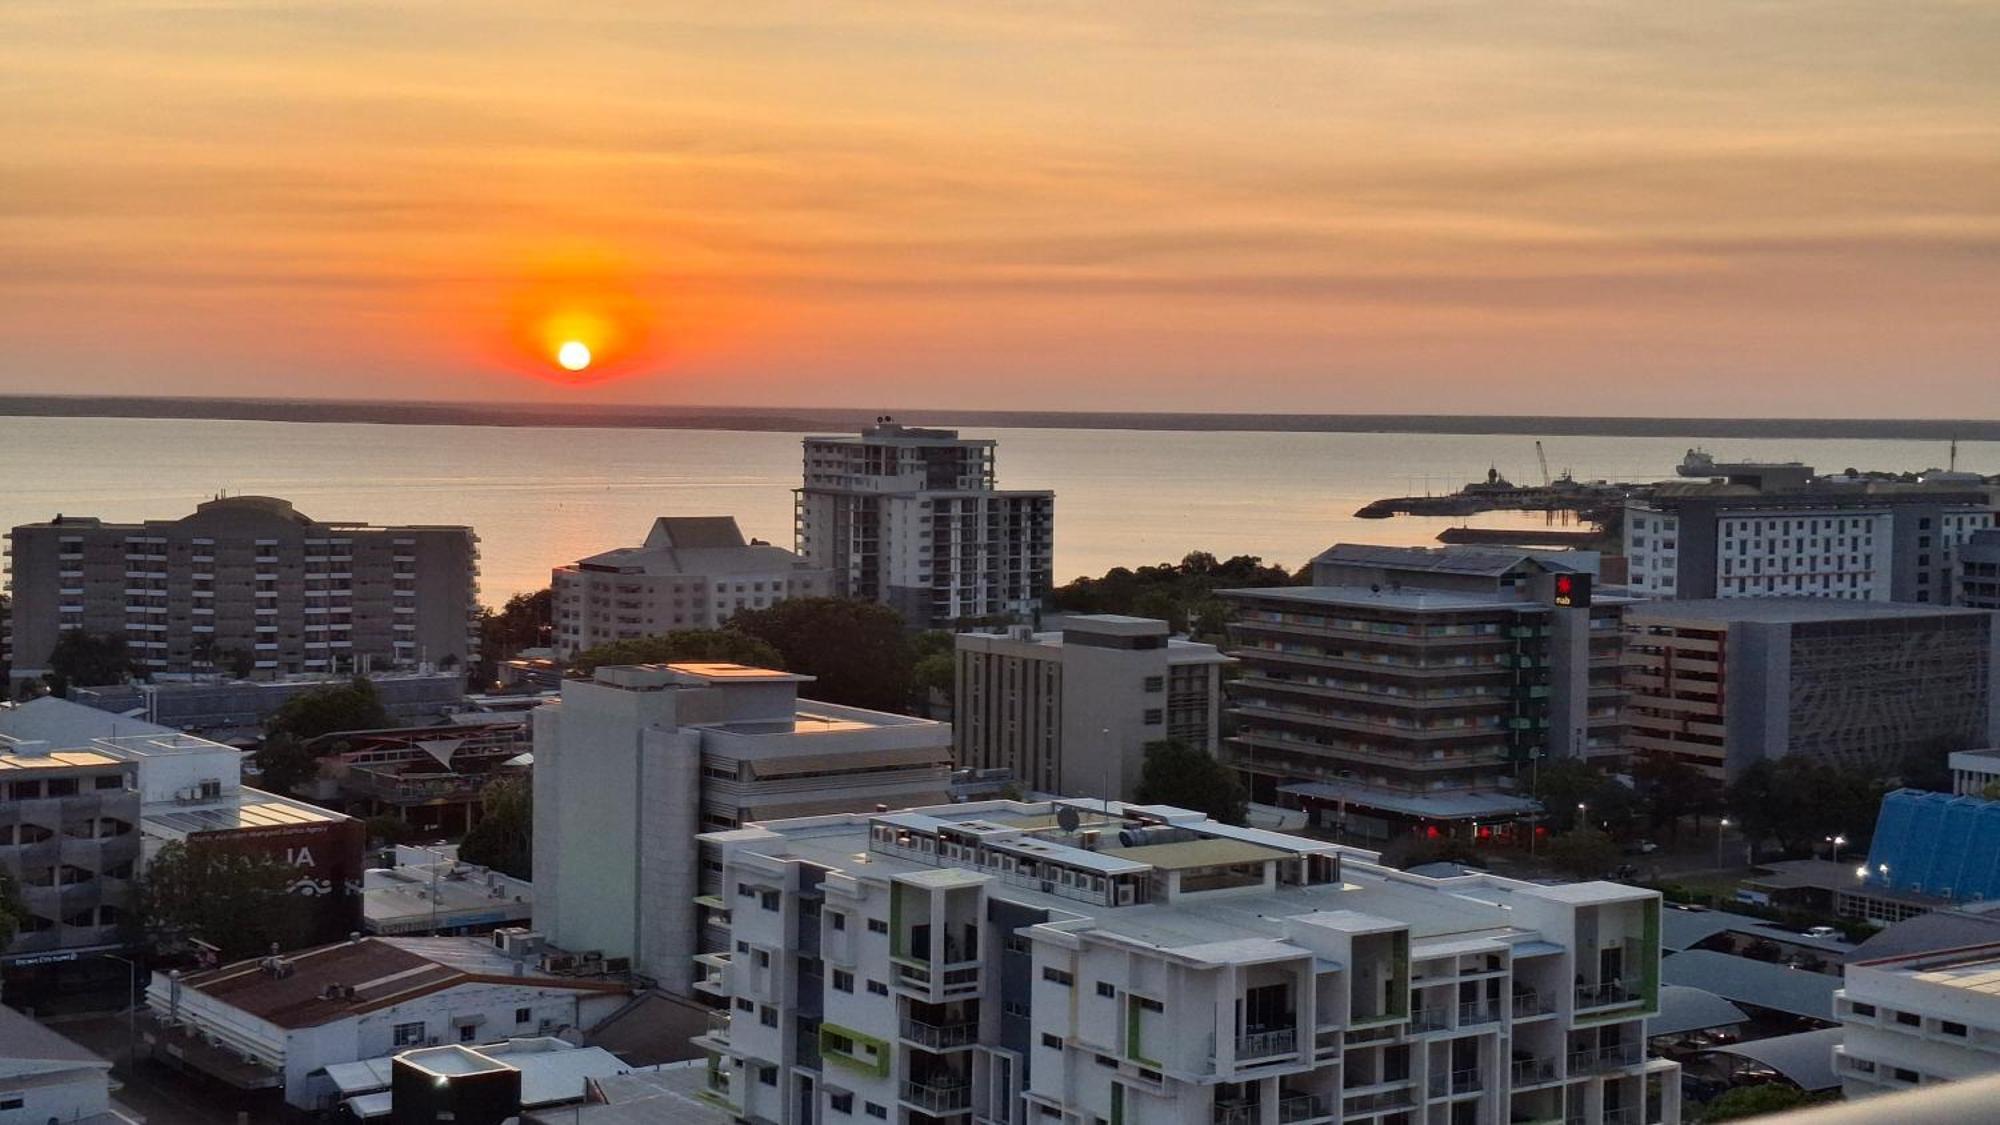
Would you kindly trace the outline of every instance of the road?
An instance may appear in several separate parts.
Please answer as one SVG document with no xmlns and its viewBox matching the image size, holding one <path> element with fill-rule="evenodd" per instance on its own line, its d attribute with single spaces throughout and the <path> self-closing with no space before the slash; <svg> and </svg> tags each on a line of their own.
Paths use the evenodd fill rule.
<svg viewBox="0 0 2000 1125">
<path fill-rule="evenodd" d="M 135 1069 L 128 1060 L 128 1023 L 123 1012 L 74 1017 L 60 1017 L 50 1024 L 54 1029 L 113 1062 L 114 1106 L 129 1118 L 140 1118 L 148 1125 L 216 1125 L 233 1121 L 257 1125 L 278 1122 L 276 1114 L 252 1112 L 240 1118 L 236 1092 L 182 1074 L 156 1063 L 144 1060 Z"/>
</svg>

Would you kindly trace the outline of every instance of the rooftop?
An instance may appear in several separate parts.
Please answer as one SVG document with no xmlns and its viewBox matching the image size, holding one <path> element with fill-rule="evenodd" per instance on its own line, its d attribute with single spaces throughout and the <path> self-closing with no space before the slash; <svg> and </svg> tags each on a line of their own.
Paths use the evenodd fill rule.
<svg viewBox="0 0 2000 1125">
<path fill-rule="evenodd" d="M 12 1008 L 0 1006 L 0 1081 L 11 1082 L 33 1075 L 75 1069 L 80 1067 L 110 1069 L 111 1063 L 32 1018 Z"/>
<path fill-rule="evenodd" d="M 1687 621 L 1700 622 L 1796 624 L 1800 623 L 1952 617 L 1989 617 L 1991 611 L 1926 604 L 1880 602 L 1816 597 L 1749 597 L 1741 598 L 1656 601 L 1633 607 L 1627 619 L 1634 623 Z"/>
<path fill-rule="evenodd" d="M 79 747 L 101 738 L 141 735 L 178 735 L 173 728 L 102 710 L 52 696 L 19 703 L 0 705 L 0 735 L 24 741 L 37 741 L 64 748 Z"/>
<path fill-rule="evenodd" d="M 690 575 L 699 576 L 782 571 L 804 567 L 803 561 L 791 551 L 768 543 L 746 541 L 733 516 L 657 518 L 643 545 L 616 548 L 580 559 L 574 565 L 580 568 L 650 575 Z"/>
<path fill-rule="evenodd" d="M 1473 791 L 1415 794 L 1383 789 L 1356 782 L 1290 782 L 1279 787 L 1281 793 L 1327 800 L 1337 800 L 1366 807 L 1437 820 L 1471 820 L 1529 815 L 1540 811 L 1540 805 L 1528 798 L 1498 791 Z"/>
<path fill-rule="evenodd" d="M 1704 989 L 1734 1002 L 1828 1022 L 1834 1021 L 1832 995 L 1843 985 L 1840 977 L 1713 951 L 1691 950 L 1664 957 L 1661 963 L 1661 981 L 1666 984 L 1687 985 Z"/>
<path fill-rule="evenodd" d="M 1312 562 L 1360 566 L 1379 566 L 1398 570 L 1460 575 L 1499 577 L 1530 563 L 1550 571 L 1568 571 L 1574 569 L 1562 561 L 1559 552 L 1536 552 L 1471 545 L 1451 545 L 1439 547 L 1403 547 L 1342 543 L 1337 544 L 1314 558 Z"/>
<path fill-rule="evenodd" d="M 176 806 L 169 811 L 147 812 L 143 819 L 148 827 L 179 836 L 208 831 L 229 831 L 349 820 L 348 816 L 306 802 L 249 788 L 243 788 L 215 800 L 191 805 Z"/>
</svg>

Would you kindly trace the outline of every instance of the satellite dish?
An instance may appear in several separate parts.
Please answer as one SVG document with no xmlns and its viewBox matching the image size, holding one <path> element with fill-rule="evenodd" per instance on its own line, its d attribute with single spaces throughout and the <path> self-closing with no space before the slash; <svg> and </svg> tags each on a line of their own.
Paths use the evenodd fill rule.
<svg viewBox="0 0 2000 1125">
<path fill-rule="evenodd" d="M 1060 829 L 1066 833 L 1075 833 L 1080 825 L 1080 815 L 1074 807 L 1064 806 L 1057 812 L 1057 823 Z"/>
</svg>

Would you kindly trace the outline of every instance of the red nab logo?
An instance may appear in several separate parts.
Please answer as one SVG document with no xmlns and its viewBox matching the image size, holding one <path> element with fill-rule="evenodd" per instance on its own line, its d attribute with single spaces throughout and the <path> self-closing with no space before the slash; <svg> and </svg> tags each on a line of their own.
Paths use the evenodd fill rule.
<svg viewBox="0 0 2000 1125">
<path fill-rule="evenodd" d="M 1591 604 L 1591 577 L 1587 574 L 1557 574 L 1554 579 L 1554 595 L 1553 604 L 1558 607 L 1571 608 L 1588 608 Z"/>
</svg>

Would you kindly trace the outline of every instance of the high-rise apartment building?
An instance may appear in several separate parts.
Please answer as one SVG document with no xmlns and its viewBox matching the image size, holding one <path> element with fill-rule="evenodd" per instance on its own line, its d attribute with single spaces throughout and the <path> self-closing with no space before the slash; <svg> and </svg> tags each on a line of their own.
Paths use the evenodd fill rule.
<svg viewBox="0 0 2000 1125">
<path fill-rule="evenodd" d="M 955 756 L 959 767 L 1009 770 L 1026 789 L 1058 794 L 1130 797 L 1139 779 L 1146 746 L 1169 738 L 1218 754 L 1223 695 L 1220 670 L 1231 661 L 1213 646 L 1170 636 L 1165 621 L 1127 616 L 1066 614 L 1060 631 L 1037 632 L 1020 625 L 1001 633 L 960 633 L 955 639 L 956 670 L 953 721 Z"/>
<path fill-rule="evenodd" d="M 962 619 L 1032 614 L 1052 584 L 1053 491 L 998 490 L 994 465 L 995 441 L 961 439 L 956 431 L 907 427 L 884 421 L 855 436 L 805 437 L 803 486 L 796 493 L 796 549 L 810 566 L 831 568 L 834 594 L 882 603 L 896 609 L 912 627 L 928 627 Z"/>
<path fill-rule="evenodd" d="M 1677 1123 L 1678 1065 L 1646 1056 L 1647 1019 L 1658 1012 L 1660 897 L 1648 890 L 1605 883 L 1544 886 L 1479 874 L 1437 881 L 1377 865 L 1375 855 L 1300 837 L 1226 826 L 1175 808 L 1071 800 L 1037 804 L 1004 801 L 759 824 L 703 837 L 719 853 L 730 921 L 728 949 L 705 958 L 701 988 L 725 1002 L 728 1023 L 696 1041 L 714 1057 L 709 1091 L 744 1119 L 787 1125 L 872 1120 L 953 1125 L 1112 1122 L 1151 1125 L 1470 1122 Z"/>
<path fill-rule="evenodd" d="M 258 679 L 305 672 L 463 665 L 477 656 L 477 536 L 466 526 L 378 526 L 310 520 L 281 498 L 237 496 L 206 501 L 185 518 L 121 524 L 67 514 L 11 531 L 12 654 L 15 679 L 39 678 L 61 633 L 72 630 L 124 638 L 136 666 L 151 674 L 226 670 L 240 658 Z"/>
<path fill-rule="evenodd" d="M 1935 750 L 1941 762 L 1947 751 L 1994 745 L 2000 738 L 2000 664 L 1994 651 L 2000 618 L 1989 610 L 1802 597 L 1661 601 L 1634 606 L 1626 613 L 1626 743 L 1633 751 L 1666 754 L 1724 780 L 1759 759 L 1801 754 L 1826 762 L 1868 770 L 1892 770 L 1912 750 Z"/>
<path fill-rule="evenodd" d="M 2000 997 L 1993 992 L 1993 982 L 2000 977 L 2000 944 L 1985 944 L 1853 962 L 1844 967 L 1845 986 L 1835 994 L 1835 1013 L 1842 1025 L 1841 1043 L 1834 1048 L 1834 1069 L 1847 1099 L 1987 1076 L 2000 1072 Z"/>
<path fill-rule="evenodd" d="M 765 608 L 790 598 L 824 596 L 831 592 L 831 572 L 810 566 L 789 550 L 760 541 L 746 540 L 733 517 L 659 517 L 641 546 L 613 549 L 555 569 L 552 576 L 553 646 L 563 657 L 608 642 L 682 630 L 720 627 L 737 610 Z"/>
<path fill-rule="evenodd" d="M 1953 605 L 1956 552 L 1978 531 L 1995 527 L 1995 508 L 1990 494 L 1961 482 L 1902 484 L 1855 478 L 1819 478 L 1805 465 L 1724 464 L 1702 461 L 1694 470 L 1715 480 L 1661 484 L 1648 499 L 1628 502 L 1624 515 L 1625 547 L 1630 560 L 1630 589 L 1647 597 L 1692 599 L 1791 596 Z"/>
<path fill-rule="evenodd" d="M 805 816 L 942 801 L 949 794 L 950 732 L 946 724 L 802 699 L 797 691 L 812 678 L 733 664 L 689 664 L 599 667 L 593 680 L 566 680 L 560 701 L 535 710 L 533 781 L 536 923 L 558 947 L 628 959 L 634 970 L 683 995 L 704 938 L 696 898 L 720 893 L 720 873 L 701 862 L 696 834 L 757 819 Z"/>
<path fill-rule="evenodd" d="M 1976 531 L 1958 550 L 1958 572 L 1955 592 L 1957 604 L 1973 608 L 2000 609 L 2000 529 Z"/>
<path fill-rule="evenodd" d="M 1314 560 L 1314 585 L 1223 591 L 1235 610 L 1229 653 L 1241 661 L 1242 673 L 1231 685 L 1233 730 L 1224 757 L 1247 777 L 1253 800 L 1307 808 L 1318 820 L 1363 838 L 1384 839 L 1407 829 L 1504 834 L 1516 818 L 1532 813 L 1533 764 L 1539 759 L 1617 754 L 1620 747 L 1620 618 L 1631 599 L 1616 591 L 1591 589 L 1591 556 L 1468 547 L 1390 548 L 1342 544 Z"/>
</svg>

